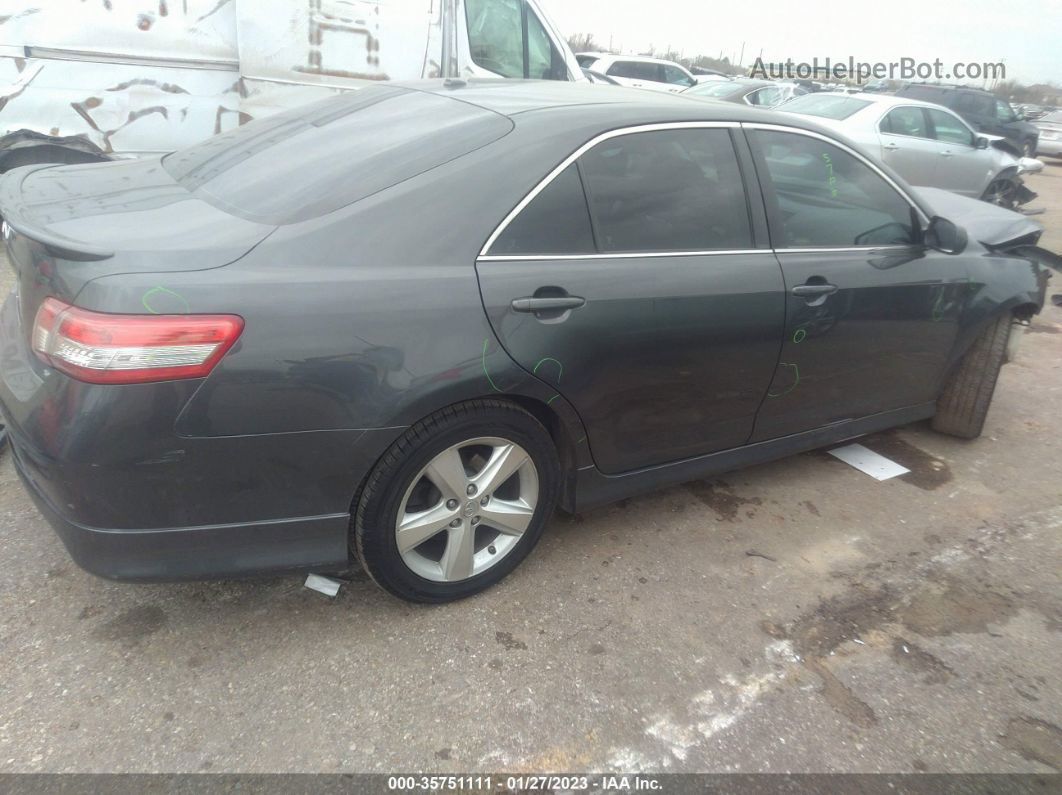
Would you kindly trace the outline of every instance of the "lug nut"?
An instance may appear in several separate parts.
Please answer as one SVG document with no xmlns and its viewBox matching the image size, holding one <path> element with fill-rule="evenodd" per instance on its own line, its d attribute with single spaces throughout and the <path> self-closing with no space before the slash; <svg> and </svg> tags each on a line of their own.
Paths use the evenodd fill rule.
<svg viewBox="0 0 1062 795">
<path fill-rule="evenodd" d="M 455 510 L 458 506 L 458 501 L 455 499 L 451 499 L 446 502 L 446 507 L 450 510 Z"/>
<path fill-rule="evenodd" d="M 488 552 L 493 555 L 496 554 L 496 548 L 493 544 L 489 546 L 488 547 Z"/>
<path fill-rule="evenodd" d="M 455 519 L 450 522 L 450 527 L 451 527 L 455 528 L 460 526 L 461 524 L 461 520 L 459 519 Z"/>
<path fill-rule="evenodd" d="M 478 516 L 473 516 L 471 520 L 471 524 L 474 525 L 478 524 L 480 521 L 480 517 Z"/>
<path fill-rule="evenodd" d="M 473 484 L 469 484 L 466 490 L 467 496 L 472 496 L 476 494 L 477 490 L 476 486 Z"/>
<path fill-rule="evenodd" d="M 480 504 L 484 506 L 488 504 L 489 500 L 489 496 L 483 496 L 480 501 Z"/>
</svg>

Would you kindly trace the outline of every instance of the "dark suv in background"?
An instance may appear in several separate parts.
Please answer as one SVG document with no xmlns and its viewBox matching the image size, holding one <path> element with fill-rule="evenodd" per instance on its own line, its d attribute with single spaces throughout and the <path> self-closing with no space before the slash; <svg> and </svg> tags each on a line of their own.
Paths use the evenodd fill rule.
<svg viewBox="0 0 1062 795">
<path fill-rule="evenodd" d="M 907 97 L 942 105 L 956 112 L 979 131 L 992 135 L 1002 136 L 1016 146 L 1023 156 L 1032 157 L 1036 151 L 1038 134 L 1037 128 L 1019 117 L 1009 104 L 984 90 L 959 86 L 916 84 L 904 84 L 897 92 L 896 96 Z"/>
</svg>

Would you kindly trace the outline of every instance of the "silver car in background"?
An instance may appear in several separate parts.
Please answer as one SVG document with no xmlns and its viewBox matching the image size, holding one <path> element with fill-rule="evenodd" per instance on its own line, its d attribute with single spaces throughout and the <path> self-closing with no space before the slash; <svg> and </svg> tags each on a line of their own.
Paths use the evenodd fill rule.
<svg viewBox="0 0 1062 795">
<path fill-rule="evenodd" d="M 1016 152 L 1002 138 L 977 133 L 959 116 L 945 107 L 926 102 L 888 95 L 866 94 L 815 93 L 794 99 L 777 109 L 815 118 L 819 122 L 841 132 L 873 156 L 879 157 L 913 185 L 941 188 L 969 197 L 982 199 L 1012 209 L 1036 196 L 1021 184 L 1021 166 Z"/>
<path fill-rule="evenodd" d="M 1039 131 L 1036 155 L 1041 156 L 1062 157 L 1062 111 L 1055 110 L 1048 113 L 1035 120 L 1034 124 Z"/>
</svg>

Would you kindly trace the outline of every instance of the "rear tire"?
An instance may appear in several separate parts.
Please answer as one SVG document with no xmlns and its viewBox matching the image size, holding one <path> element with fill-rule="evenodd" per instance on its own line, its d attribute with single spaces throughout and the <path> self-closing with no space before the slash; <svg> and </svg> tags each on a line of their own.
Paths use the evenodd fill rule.
<svg viewBox="0 0 1062 795">
<path fill-rule="evenodd" d="M 532 551 L 556 505 L 561 477 L 557 453 L 549 433 L 532 415 L 512 403 L 483 398 L 447 407 L 411 427 L 391 446 L 372 471 L 356 503 L 352 524 L 353 549 L 375 583 L 399 598 L 416 602 L 439 603 L 467 597 L 490 587 L 511 572 Z"/>
<path fill-rule="evenodd" d="M 937 412 L 932 421 L 932 427 L 939 432 L 963 438 L 972 439 L 981 435 L 1001 367 L 1005 360 L 1013 320 L 1009 313 L 1004 313 L 989 324 L 982 332 L 952 374 L 937 402 Z"/>
</svg>

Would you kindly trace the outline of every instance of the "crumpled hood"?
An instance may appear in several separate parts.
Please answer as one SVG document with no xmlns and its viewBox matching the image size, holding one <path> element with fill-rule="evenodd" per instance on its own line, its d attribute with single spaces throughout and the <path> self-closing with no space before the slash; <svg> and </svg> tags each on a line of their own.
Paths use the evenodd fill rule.
<svg viewBox="0 0 1062 795">
<path fill-rule="evenodd" d="M 939 188 L 923 187 L 911 187 L 932 209 L 933 213 L 949 220 L 965 229 L 970 238 L 990 247 L 997 247 L 1020 241 L 1034 244 L 1044 230 L 1042 225 L 1022 214 L 982 201 L 962 196 Z"/>
</svg>

